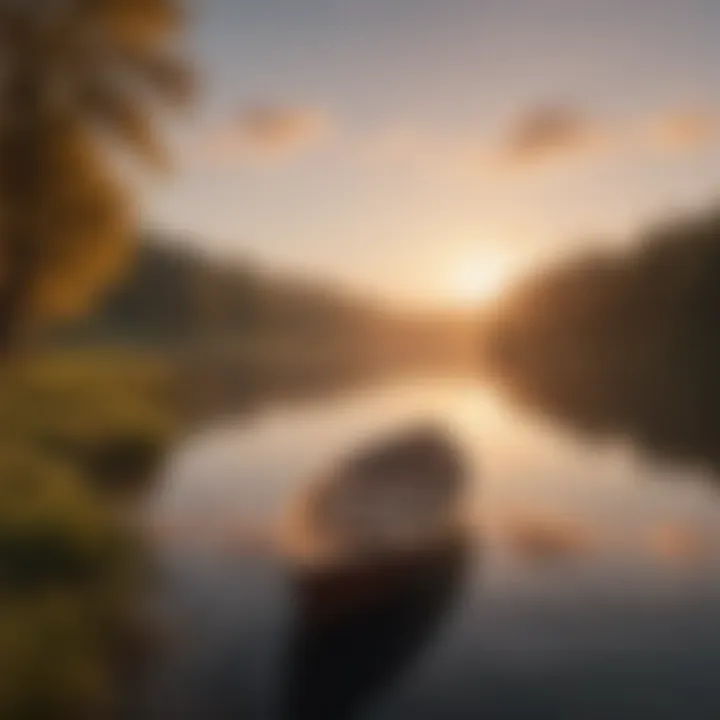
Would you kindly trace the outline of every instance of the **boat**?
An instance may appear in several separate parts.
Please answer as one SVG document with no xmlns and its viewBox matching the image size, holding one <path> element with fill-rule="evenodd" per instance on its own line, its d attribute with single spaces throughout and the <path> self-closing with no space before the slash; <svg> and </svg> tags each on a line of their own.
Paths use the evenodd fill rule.
<svg viewBox="0 0 720 720">
<path fill-rule="evenodd" d="M 462 515 L 467 487 L 467 471 L 456 443 L 449 433 L 437 427 L 424 425 L 402 431 L 361 449 L 339 462 L 293 504 L 286 526 L 293 560 L 291 570 L 300 612 L 314 617 L 330 619 L 364 609 L 412 586 L 445 565 L 465 530 Z"/>
<path fill-rule="evenodd" d="M 292 625 L 287 648 L 284 678 L 280 693 L 281 707 L 280 717 L 284 720 L 315 720 L 322 718 L 349 720 L 363 716 L 376 703 L 393 691 L 396 684 L 418 663 L 442 631 L 444 625 L 452 614 L 465 585 L 474 554 L 470 538 L 458 536 L 453 546 L 447 543 L 441 563 L 438 559 L 422 573 L 417 573 L 411 582 L 396 587 L 394 592 L 378 595 L 373 603 L 355 607 L 354 612 L 336 616 L 332 622 L 316 613 L 300 614 Z"/>
</svg>

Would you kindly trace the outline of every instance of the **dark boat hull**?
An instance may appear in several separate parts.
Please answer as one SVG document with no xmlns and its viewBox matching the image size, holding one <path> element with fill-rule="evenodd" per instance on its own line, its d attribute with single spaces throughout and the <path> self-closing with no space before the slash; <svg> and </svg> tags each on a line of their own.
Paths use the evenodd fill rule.
<svg viewBox="0 0 720 720">
<path fill-rule="evenodd" d="M 446 533 L 444 537 L 429 539 L 424 545 L 408 549 L 386 550 L 381 554 L 359 558 L 329 567 L 310 567 L 295 571 L 294 578 L 297 601 L 301 615 L 323 621 L 331 621 L 410 596 L 427 586 L 433 586 L 439 576 L 446 572 L 449 560 L 458 556 L 468 543 L 463 530 L 458 528 Z"/>
<path fill-rule="evenodd" d="M 468 475 L 464 459 L 451 435 L 431 426 L 422 426 L 385 439 L 357 452 L 335 466 L 322 481 L 312 485 L 296 502 L 285 526 L 285 539 L 290 558 L 296 558 L 291 571 L 301 612 L 307 616 L 327 619 L 350 614 L 432 582 L 437 573 L 465 540 L 463 514 L 466 498 Z"/>
<path fill-rule="evenodd" d="M 464 583 L 474 547 L 466 536 L 459 534 L 433 549 L 412 558 L 394 559 L 374 568 L 347 568 L 332 574 L 303 575 L 298 577 L 302 601 L 298 610 L 289 648 L 287 675 L 281 716 L 286 720 L 316 720 L 323 718 L 346 720 L 359 717 L 381 694 L 388 691 L 421 656 L 424 648 L 431 642 L 454 605 Z M 344 582 L 364 584 L 365 591 L 361 595 L 342 591 Z"/>
</svg>

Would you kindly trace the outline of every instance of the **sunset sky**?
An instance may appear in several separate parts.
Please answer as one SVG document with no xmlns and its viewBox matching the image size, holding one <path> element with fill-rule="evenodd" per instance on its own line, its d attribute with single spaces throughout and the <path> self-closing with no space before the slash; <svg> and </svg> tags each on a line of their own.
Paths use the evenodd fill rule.
<svg viewBox="0 0 720 720">
<path fill-rule="evenodd" d="M 204 0 L 194 9 L 189 41 L 200 66 L 202 91 L 195 111 L 177 131 L 178 163 L 174 178 L 150 192 L 147 209 L 153 224 L 202 242 L 206 248 L 341 281 L 402 302 L 447 304 L 487 294 L 527 266 L 593 242 L 621 242 L 641 223 L 715 200 L 720 191 L 720 1 L 700 0 Z"/>
</svg>

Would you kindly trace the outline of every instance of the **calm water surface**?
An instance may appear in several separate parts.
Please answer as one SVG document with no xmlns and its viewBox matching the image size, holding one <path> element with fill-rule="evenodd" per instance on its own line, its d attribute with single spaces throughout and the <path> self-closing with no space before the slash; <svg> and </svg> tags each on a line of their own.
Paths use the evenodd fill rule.
<svg viewBox="0 0 720 720">
<path fill-rule="evenodd" d="M 479 381 L 407 381 L 321 400 L 275 406 L 210 427 L 190 438 L 171 461 L 150 512 L 157 527 L 163 581 L 160 601 L 170 610 L 175 633 L 133 717 L 151 718 L 287 718 L 288 695 L 302 688 L 306 706 L 292 709 L 296 717 L 398 719 L 559 718 L 720 718 L 720 488 L 709 471 L 644 456 L 623 439 L 589 442 L 572 431 L 515 408 Z M 409 422 L 431 418 L 447 424 L 460 439 L 473 469 L 472 549 L 456 565 L 430 603 L 418 598 L 414 611 L 402 612 L 379 628 L 364 628 L 361 639 L 311 652 L 300 642 L 292 588 L 280 560 L 272 551 L 272 538 L 288 502 L 326 466 L 366 439 Z"/>
</svg>

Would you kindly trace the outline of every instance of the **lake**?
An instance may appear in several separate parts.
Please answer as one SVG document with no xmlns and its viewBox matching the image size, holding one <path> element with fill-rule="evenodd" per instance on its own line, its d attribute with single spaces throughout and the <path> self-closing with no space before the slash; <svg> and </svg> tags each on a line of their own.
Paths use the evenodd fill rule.
<svg viewBox="0 0 720 720">
<path fill-rule="evenodd" d="M 188 438 L 168 463 L 148 513 L 155 529 L 162 582 L 157 600 L 171 621 L 170 641 L 149 676 L 132 717 L 197 719 L 310 717 L 396 720 L 503 718 L 718 718 L 720 707 L 720 499 L 712 472 L 701 465 L 648 456 L 623 437 L 594 439 L 511 404 L 489 384 L 475 379 L 413 379 L 316 399 L 273 404 L 205 428 Z M 273 539 L 289 501 L 332 462 L 367 439 L 424 418 L 442 422 L 458 436 L 473 470 L 470 544 L 429 603 L 422 598 L 379 628 L 368 627 L 329 652 L 299 644 L 292 587 L 282 560 L 274 551 Z M 303 707 L 291 701 L 300 691 Z"/>
</svg>

